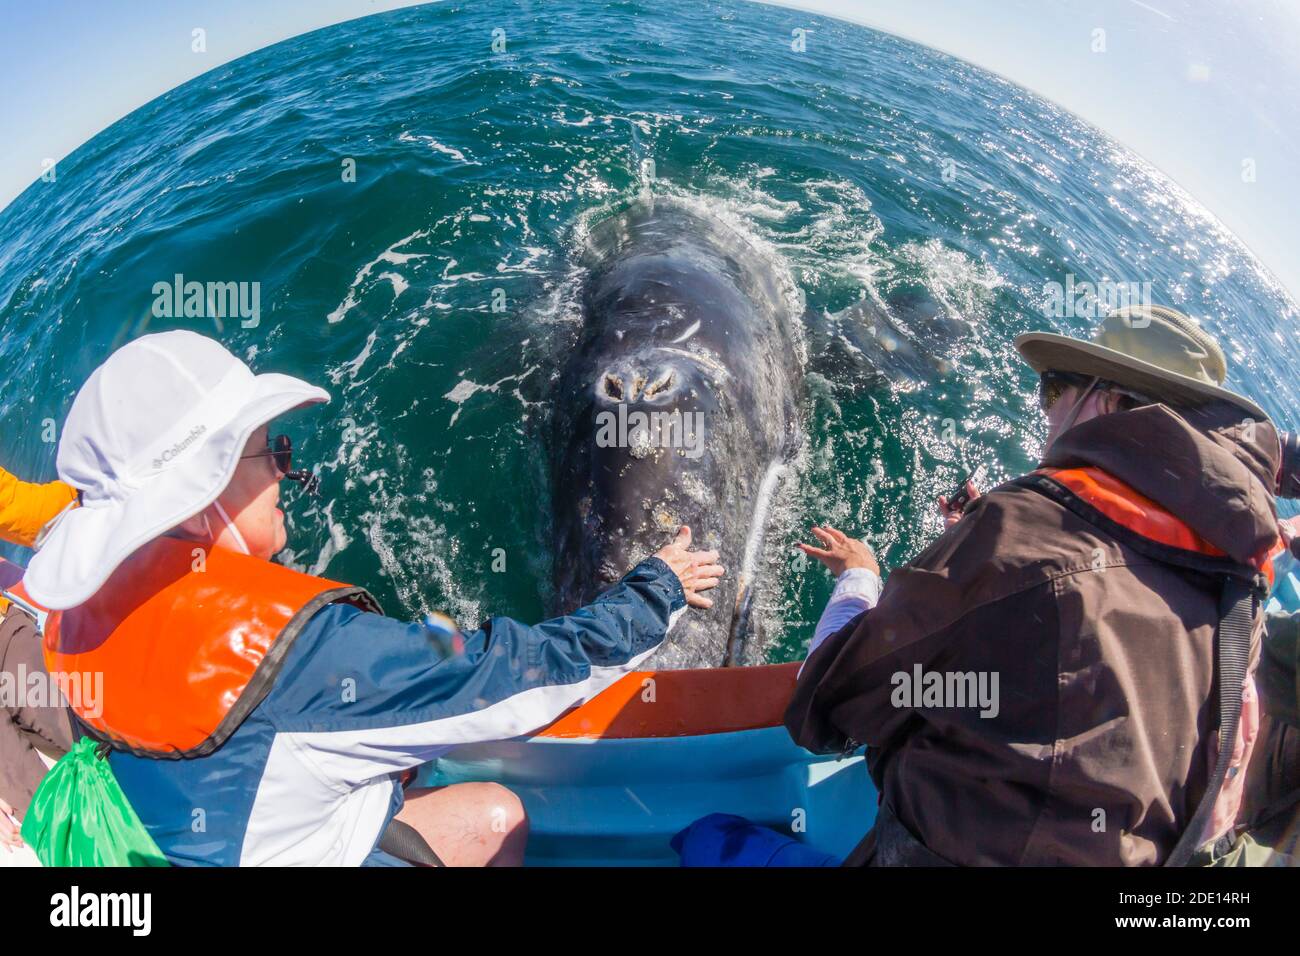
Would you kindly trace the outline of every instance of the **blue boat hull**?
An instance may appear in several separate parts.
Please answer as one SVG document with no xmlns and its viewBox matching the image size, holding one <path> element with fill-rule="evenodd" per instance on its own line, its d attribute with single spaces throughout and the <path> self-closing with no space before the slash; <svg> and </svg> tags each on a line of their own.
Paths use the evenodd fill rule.
<svg viewBox="0 0 1300 956">
<path fill-rule="evenodd" d="M 775 714 L 749 715 L 750 722 L 767 725 L 720 732 L 694 732 L 689 714 L 674 722 L 668 701 L 685 695 L 661 694 L 654 727 L 627 720 L 629 711 L 648 708 L 633 696 L 618 702 L 624 730 L 596 721 L 597 727 L 584 736 L 556 736 L 554 731 L 527 738 L 460 747 L 422 769 L 418 785 L 435 786 L 474 781 L 499 782 L 519 795 L 531 819 L 527 864 L 542 866 L 672 866 L 679 862 L 669 840 L 689 824 L 711 813 L 729 813 L 792 835 L 814 849 L 844 857 L 875 822 L 876 793 L 860 754 L 843 759 L 815 755 L 794 744 Z M 710 672 L 731 686 L 714 701 L 745 700 L 735 682 L 772 681 L 774 668 L 747 668 Z M 600 710 L 600 697 L 570 715 L 568 727 L 589 727 L 584 712 Z M 659 679 L 668 683 L 684 672 L 660 672 Z"/>
</svg>

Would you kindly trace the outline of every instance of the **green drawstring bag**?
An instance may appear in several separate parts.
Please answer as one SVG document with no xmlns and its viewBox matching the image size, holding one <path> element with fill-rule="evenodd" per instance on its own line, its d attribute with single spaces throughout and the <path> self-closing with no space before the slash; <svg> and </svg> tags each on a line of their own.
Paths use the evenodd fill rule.
<svg viewBox="0 0 1300 956">
<path fill-rule="evenodd" d="M 169 866 L 168 862 L 142 823 L 117 782 L 108 761 L 97 756 L 97 741 L 85 736 L 50 769 L 35 793 L 22 823 L 22 836 L 45 866 Z"/>
</svg>

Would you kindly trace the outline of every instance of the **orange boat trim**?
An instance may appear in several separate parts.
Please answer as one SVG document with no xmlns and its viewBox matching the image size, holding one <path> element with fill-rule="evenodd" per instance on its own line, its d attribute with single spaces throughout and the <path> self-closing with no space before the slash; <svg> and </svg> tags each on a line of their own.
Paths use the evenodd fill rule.
<svg viewBox="0 0 1300 956">
<path fill-rule="evenodd" d="M 534 736 L 555 739 L 594 738 L 609 739 L 660 738 L 714 734 L 781 726 L 795 684 L 799 663 L 691 670 L 639 671 L 627 674 L 596 697 L 564 715 Z"/>
</svg>

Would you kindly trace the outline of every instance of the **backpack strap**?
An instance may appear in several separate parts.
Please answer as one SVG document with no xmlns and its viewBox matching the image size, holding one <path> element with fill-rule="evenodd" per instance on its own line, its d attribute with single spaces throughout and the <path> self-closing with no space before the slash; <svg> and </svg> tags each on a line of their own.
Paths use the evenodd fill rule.
<svg viewBox="0 0 1300 956">
<path fill-rule="evenodd" d="M 1221 616 L 1216 631 L 1214 644 L 1217 661 L 1217 679 L 1220 715 L 1218 755 L 1215 766 L 1199 804 L 1178 842 L 1162 865 L 1169 867 L 1185 867 L 1201 844 L 1201 837 L 1210 818 L 1232 759 L 1241 711 L 1242 699 L 1239 691 L 1245 678 L 1249 661 L 1251 637 L 1258 608 L 1258 596 L 1256 590 L 1238 577 L 1227 577 L 1220 599 Z"/>
</svg>

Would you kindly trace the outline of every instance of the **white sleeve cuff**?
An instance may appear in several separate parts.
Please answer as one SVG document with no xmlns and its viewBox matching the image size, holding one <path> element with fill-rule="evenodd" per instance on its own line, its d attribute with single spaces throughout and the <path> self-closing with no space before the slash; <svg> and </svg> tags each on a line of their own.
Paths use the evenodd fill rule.
<svg viewBox="0 0 1300 956">
<path fill-rule="evenodd" d="M 843 598 L 857 598 L 865 602 L 865 608 L 874 607 L 878 601 L 882 588 L 882 579 L 877 573 L 865 568 L 849 568 L 840 575 L 828 603 L 828 608 Z"/>
<path fill-rule="evenodd" d="M 859 614 L 875 606 L 879 599 L 882 588 L 882 580 L 878 574 L 866 568 L 849 568 L 840 575 L 830 598 L 819 620 L 807 653 L 811 655 L 824 640 L 841 629 Z"/>
</svg>

